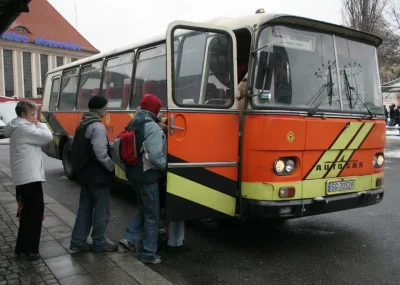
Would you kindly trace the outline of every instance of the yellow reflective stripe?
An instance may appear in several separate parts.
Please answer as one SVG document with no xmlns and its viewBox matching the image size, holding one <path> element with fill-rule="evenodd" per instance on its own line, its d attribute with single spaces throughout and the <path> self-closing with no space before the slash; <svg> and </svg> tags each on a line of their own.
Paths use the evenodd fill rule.
<svg viewBox="0 0 400 285">
<path fill-rule="evenodd" d="M 348 127 L 346 127 L 336 139 L 332 146 L 327 150 L 323 154 L 321 158 L 317 161 L 312 170 L 305 179 L 320 179 L 324 177 L 329 170 L 329 168 L 325 170 L 325 165 L 330 166 L 335 160 L 341 151 L 347 147 L 359 130 L 363 123 L 359 122 L 350 122 Z"/>
<path fill-rule="evenodd" d="M 230 196 L 200 184 L 184 178 L 175 174 L 168 172 L 167 175 L 167 192 L 169 193 L 185 199 L 201 205 L 225 214 L 230 216 L 234 216 L 235 212 L 236 202 L 236 198 Z M 173 184 L 173 187 L 168 186 Z"/>
<path fill-rule="evenodd" d="M 307 198 L 312 198 L 322 196 L 331 196 L 349 193 L 364 191 L 372 190 L 373 188 L 371 184 L 371 175 L 366 175 L 362 176 L 346 177 L 342 177 L 339 179 L 334 179 L 330 178 L 314 180 L 308 180 L 303 182 L 303 194 L 302 198 L 306 199 Z M 355 189 L 348 191 L 340 191 L 327 195 L 326 193 L 327 181 L 342 181 L 343 179 L 346 180 L 352 179 L 355 180 Z"/>
<path fill-rule="evenodd" d="M 127 180 L 125 181 L 129 180 L 126 178 L 125 171 L 115 163 L 114 162 L 115 166 L 115 176 L 120 179 L 123 180 Z"/>
<path fill-rule="evenodd" d="M 343 177 L 334 179 L 330 178 L 290 182 L 284 183 L 264 183 L 256 182 L 258 183 L 244 182 L 242 184 L 242 198 L 263 201 L 278 201 L 293 200 L 306 199 L 318 197 L 338 195 L 348 193 L 373 190 L 382 187 L 376 187 L 376 179 L 380 177 L 384 177 L 383 173 L 359 176 Z M 355 179 L 355 190 L 343 191 L 327 195 L 326 193 L 327 181 L 341 181 L 346 180 L 351 179 Z M 296 188 L 296 195 L 292 198 L 279 198 L 279 187 L 288 187 L 292 186 Z"/>
<path fill-rule="evenodd" d="M 301 199 L 302 191 L 302 181 L 298 182 L 278 183 L 261 183 L 241 182 L 241 193 L 242 197 L 247 199 L 262 200 L 286 200 Z M 291 198 L 279 198 L 279 189 L 282 187 L 287 187 L 291 186 L 295 187 L 296 191 L 295 197 Z"/>
<path fill-rule="evenodd" d="M 351 122 L 349 126 L 342 132 L 330 149 L 332 150 L 337 149 L 341 149 L 339 150 L 345 149 L 348 144 L 357 132 L 361 126 L 363 124 L 360 122 Z"/>
<path fill-rule="evenodd" d="M 48 127 L 51 132 L 52 132 L 53 136 L 53 141 L 54 141 L 56 146 L 60 145 L 59 144 L 59 136 L 55 135 L 54 131 L 53 130 L 42 113 L 40 114 L 41 120 L 41 121 L 45 123 Z"/>
<path fill-rule="evenodd" d="M 346 167 L 346 164 L 349 160 L 354 152 L 354 150 L 344 150 L 340 155 L 337 162 L 336 161 L 334 165 L 331 169 L 329 173 L 326 177 L 330 178 L 333 177 L 337 177 L 337 176 L 342 170 L 342 169 Z M 325 164 L 327 165 L 331 168 L 331 164 Z"/>
<path fill-rule="evenodd" d="M 365 123 L 361 130 L 357 135 L 357 136 L 353 141 L 348 148 L 349 149 L 358 149 L 363 141 L 369 133 L 373 127 L 374 125 L 374 123 Z"/>
</svg>

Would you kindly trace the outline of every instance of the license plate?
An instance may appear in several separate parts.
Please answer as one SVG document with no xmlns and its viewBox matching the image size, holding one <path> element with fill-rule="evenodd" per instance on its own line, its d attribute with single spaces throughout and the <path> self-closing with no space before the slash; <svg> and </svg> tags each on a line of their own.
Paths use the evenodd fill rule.
<svg viewBox="0 0 400 285">
<path fill-rule="evenodd" d="M 355 184 L 355 180 L 347 180 L 345 181 L 340 181 L 328 182 L 327 188 L 327 192 L 330 193 L 341 191 L 345 191 L 354 190 Z"/>
</svg>

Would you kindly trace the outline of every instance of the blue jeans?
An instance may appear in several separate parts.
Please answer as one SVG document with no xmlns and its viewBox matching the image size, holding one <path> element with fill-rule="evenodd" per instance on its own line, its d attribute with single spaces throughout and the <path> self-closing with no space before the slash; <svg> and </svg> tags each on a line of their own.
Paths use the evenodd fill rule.
<svg viewBox="0 0 400 285">
<path fill-rule="evenodd" d="M 107 241 L 104 236 L 106 228 L 108 224 L 110 216 L 110 191 L 109 187 L 94 187 L 86 185 L 81 185 L 81 190 L 78 213 L 72 234 L 71 245 L 78 246 L 82 246 L 87 243 L 87 239 L 93 224 L 93 228 L 91 236 L 93 241 L 91 248 L 94 252 L 102 249 L 107 245 Z"/>
<path fill-rule="evenodd" d="M 156 254 L 157 248 L 159 224 L 159 195 L 158 182 L 152 183 L 134 183 L 134 187 L 137 194 L 139 206 L 135 215 L 128 227 L 123 237 L 131 243 L 134 244 L 139 241 L 138 251 L 139 255 L 139 259 L 143 262 L 147 262 L 155 260 L 157 258 Z"/>
</svg>

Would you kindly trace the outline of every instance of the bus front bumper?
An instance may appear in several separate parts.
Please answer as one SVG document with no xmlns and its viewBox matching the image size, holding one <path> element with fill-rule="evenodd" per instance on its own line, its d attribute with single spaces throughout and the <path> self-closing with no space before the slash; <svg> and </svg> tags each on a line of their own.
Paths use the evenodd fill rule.
<svg viewBox="0 0 400 285">
<path fill-rule="evenodd" d="M 245 215 L 248 217 L 279 218 L 295 218 L 328 213 L 345 210 L 368 206 L 376 204 L 382 201 L 384 194 L 384 188 L 374 190 L 364 191 L 354 193 L 331 196 L 318 197 L 311 199 L 276 201 L 267 201 L 244 199 L 242 200 L 245 211 Z"/>
</svg>

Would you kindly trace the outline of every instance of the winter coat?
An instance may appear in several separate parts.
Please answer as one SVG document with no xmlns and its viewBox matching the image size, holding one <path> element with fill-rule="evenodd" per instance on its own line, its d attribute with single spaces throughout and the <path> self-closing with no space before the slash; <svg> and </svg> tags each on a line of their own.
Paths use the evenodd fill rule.
<svg viewBox="0 0 400 285">
<path fill-rule="evenodd" d="M 106 130 L 104 126 L 101 122 L 101 118 L 97 113 L 87 112 L 83 116 L 77 128 L 74 139 L 72 149 L 72 160 L 74 169 L 77 173 L 77 176 L 79 183 L 93 186 L 105 187 L 110 186 L 114 178 L 114 172 L 115 166 L 111 154 L 111 150 L 107 136 Z"/>
<path fill-rule="evenodd" d="M 39 122 L 35 125 L 20 117 L 17 117 L 7 124 L 4 129 L 4 136 L 10 137 L 10 160 L 12 179 L 15 186 L 41 181 L 45 182 L 45 175 L 44 171 L 41 147 L 49 143 L 53 140 L 53 136 L 46 124 Z"/>
<path fill-rule="evenodd" d="M 166 157 L 166 141 L 165 134 L 158 124 L 159 120 L 153 113 L 147 110 L 140 110 L 133 121 L 129 122 L 129 127 L 134 128 L 136 124 L 141 125 L 136 132 L 136 147 L 139 151 L 143 145 L 147 152 L 147 156 L 149 163 L 154 168 L 144 171 L 143 162 L 141 155 L 137 165 L 133 166 L 126 165 L 126 176 L 131 181 L 139 183 L 152 183 L 158 181 L 158 179 L 164 176 L 165 174 L 167 162 Z"/>
</svg>

